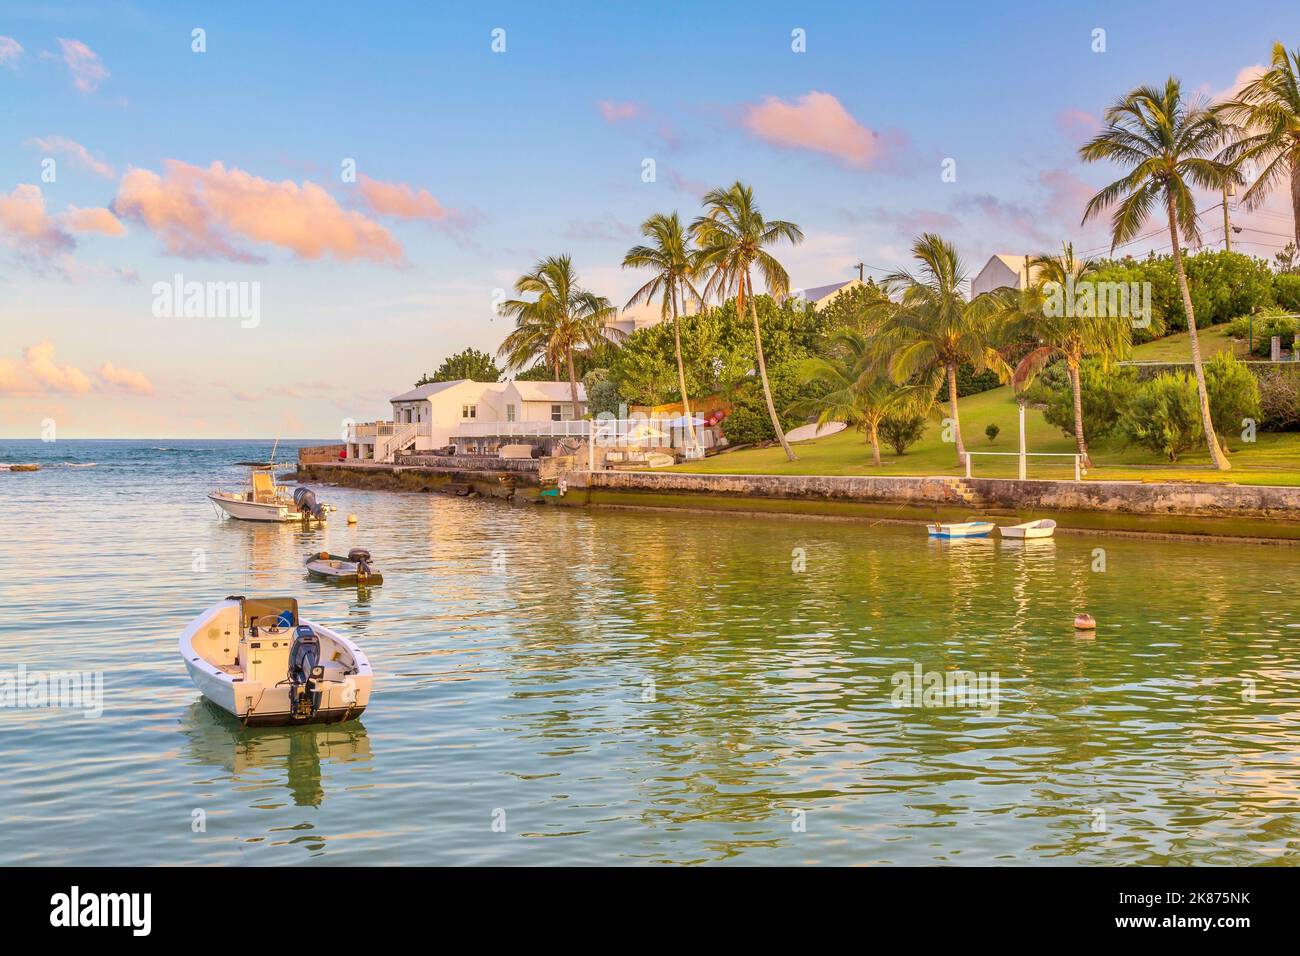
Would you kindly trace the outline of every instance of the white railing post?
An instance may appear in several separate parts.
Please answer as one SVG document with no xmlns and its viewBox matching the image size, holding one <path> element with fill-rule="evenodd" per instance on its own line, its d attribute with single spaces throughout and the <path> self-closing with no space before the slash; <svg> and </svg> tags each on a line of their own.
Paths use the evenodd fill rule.
<svg viewBox="0 0 1300 956">
<path fill-rule="evenodd" d="M 1081 456 L 1077 454 L 1074 455 L 1075 477 L 1075 481 L 1081 481 L 1081 475 L 1080 471 L 1081 465 Z"/>
<path fill-rule="evenodd" d="M 965 471 L 965 478 L 972 478 L 971 467 L 971 453 L 964 453 Z"/>
</svg>

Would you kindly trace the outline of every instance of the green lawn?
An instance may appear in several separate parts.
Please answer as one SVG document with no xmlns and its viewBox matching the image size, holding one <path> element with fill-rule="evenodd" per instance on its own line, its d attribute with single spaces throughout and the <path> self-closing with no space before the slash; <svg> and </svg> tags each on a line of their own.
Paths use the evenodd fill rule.
<svg viewBox="0 0 1300 956">
<path fill-rule="evenodd" d="M 932 421 L 922 439 L 901 457 L 882 447 L 882 466 L 872 467 L 870 448 L 861 433 L 847 430 L 836 435 L 794 445 L 798 460 L 788 464 L 779 446 L 729 452 L 671 469 L 697 473 L 827 475 L 963 475 L 965 469 L 957 463 L 954 445 L 941 441 L 941 427 Z M 1300 433 L 1259 433 L 1256 443 L 1231 442 L 1232 471 L 1222 474 L 1210 467 L 1206 451 L 1186 454 L 1174 465 L 1141 448 L 1125 448 L 1117 442 L 1097 443 L 1090 448 L 1095 467 L 1088 472 L 1087 479 L 1164 481 L 1183 480 L 1300 486 Z M 962 433 L 969 452 L 1016 452 L 1018 448 L 1017 404 L 1009 387 L 1002 387 L 959 400 Z M 1026 414 L 1028 452 L 1074 453 L 1074 441 L 1046 422 L 1041 412 L 1028 408 Z M 1135 360 L 1190 361 L 1186 332 L 1135 348 Z M 971 474 L 977 477 L 1015 478 L 1018 472 L 1015 457 L 975 457 Z M 1073 478 L 1072 459 L 1028 459 L 1028 478 Z M 1232 345 L 1220 326 L 1200 335 L 1204 357 Z M 1001 429 L 996 441 L 990 444 L 984 434 L 987 425 L 996 423 Z"/>
</svg>

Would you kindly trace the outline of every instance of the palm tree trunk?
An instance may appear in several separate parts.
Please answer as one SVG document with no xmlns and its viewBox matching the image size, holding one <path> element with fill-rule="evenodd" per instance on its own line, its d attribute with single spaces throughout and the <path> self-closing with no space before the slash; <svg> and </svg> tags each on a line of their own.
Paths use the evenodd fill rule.
<svg viewBox="0 0 1300 956">
<path fill-rule="evenodd" d="M 744 280 L 749 286 L 749 304 L 754 330 L 759 371 L 767 408 L 774 431 L 790 463 L 797 460 L 786 438 L 775 409 L 768 378 L 759 322 L 750 279 L 745 275 Z"/>
<path fill-rule="evenodd" d="M 566 354 L 571 395 L 573 406 L 573 414 L 575 418 L 580 416 L 581 411 L 572 346 L 566 349 Z"/>
<path fill-rule="evenodd" d="M 881 458 L 878 431 L 879 422 L 873 420 L 868 424 L 869 434 L 869 439 L 872 447 L 873 457 L 873 465 L 877 467 L 881 466 Z"/>
<path fill-rule="evenodd" d="M 1293 150 L 1290 160 L 1289 167 L 1292 207 L 1293 205 L 1293 221 L 1296 246 L 1300 249 L 1300 147 Z"/>
<path fill-rule="evenodd" d="M 699 445 L 692 419 L 687 390 L 681 344 L 677 295 L 677 291 L 674 285 L 670 285 L 669 289 L 671 298 L 675 351 L 683 413 L 691 445 Z"/>
<path fill-rule="evenodd" d="M 1091 467 L 1091 463 L 1088 453 L 1084 433 L 1082 410 L 1080 373 L 1077 364 L 1070 363 L 1068 367 L 1073 395 L 1074 424 L 1077 452 L 1081 457 L 1081 462 L 1084 467 Z"/>
<path fill-rule="evenodd" d="M 1201 410 L 1201 414 L 1207 445 L 1213 463 L 1218 470 L 1229 470 L 1231 466 L 1219 445 L 1211 415 L 1193 308 L 1182 256 L 1173 196 L 1168 196 L 1167 201 L 1167 211 L 1173 249 L 1173 257 L 1179 286 L 1188 323 L 1191 351 Z"/>
<path fill-rule="evenodd" d="M 950 414 L 954 432 L 958 462 L 958 466 L 965 466 L 966 453 L 960 429 L 957 390 L 957 366 L 950 364 L 946 367 L 950 406 Z"/>
</svg>

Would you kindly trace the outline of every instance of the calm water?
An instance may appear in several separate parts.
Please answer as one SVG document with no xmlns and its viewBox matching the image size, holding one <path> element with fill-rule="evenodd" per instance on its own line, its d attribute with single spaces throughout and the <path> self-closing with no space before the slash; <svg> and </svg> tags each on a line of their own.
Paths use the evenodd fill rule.
<svg viewBox="0 0 1300 956">
<path fill-rule="evenodd" d="M 45 461 L 39 474 L 0 474 L 0 522 L 8 545 L 0 580 L 0 668 L 102 670 L 106 710 L 97 720 L 66 709 L 0 710 L 0 863 L 158 864 L 467 863 L 1129 863 L 1300 863 L 1300 628 L 1293 549 L 1069 537 L 1028 547 L 992 542 L 931 544 L 917 527 L 509 506 L 498 502 L 324 488 L 340 513 L 326 531 L 218 521 L 203 493 L 243 478 L 230 462 L 267 453 L 265 444 L 164 442 L 0 443 L 0 461 Z M 202 703 L 176 653 L 176 635 L 194 614 L 229 593 L 296 593 L 308 614 L 358 639 L 378 673 L 373 705 L 361 720 L 328 729 L 242 730 Z M 998 675 L 997 709 L 897 706 L 892 676 L 916 668 Z M 305 580 L 303 553 L 369 546 L 386 582 L 366 595 Z M 1078 639 L 1069 624 L 1082 606 L 1101 621 L 1095 640 Z M 1094 548 L 1105 547 L 1105 572 L 1094 572 Z M 206 814 L 206 832 L 194 832 L 195 810 Z M 807 570 L 791 570 L 800 548 Z"/>
</svg>

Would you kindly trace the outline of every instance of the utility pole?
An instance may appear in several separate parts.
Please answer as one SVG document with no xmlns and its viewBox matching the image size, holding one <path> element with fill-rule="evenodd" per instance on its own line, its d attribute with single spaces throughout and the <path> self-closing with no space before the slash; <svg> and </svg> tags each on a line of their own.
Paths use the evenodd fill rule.
<svg viewBox="0 0 1300 956">
<path fill-rule="evenodd" d="M 864 262 L 860 262 L 853 267 L 859 271 L 859 282 L 865 282 L 864 276 L 865 264 Z"/>
<path fill-rule="evenodd" d="M 1235 186 L 1231 183 L 1225 183 L 1223 190 L 1223 208 L 1225 239 L 1225 251 L 1231 252 L 1230 236 L 1231 232 L 1229 213 L 1229 195 L 1235 195 Z"/>
</svg>

